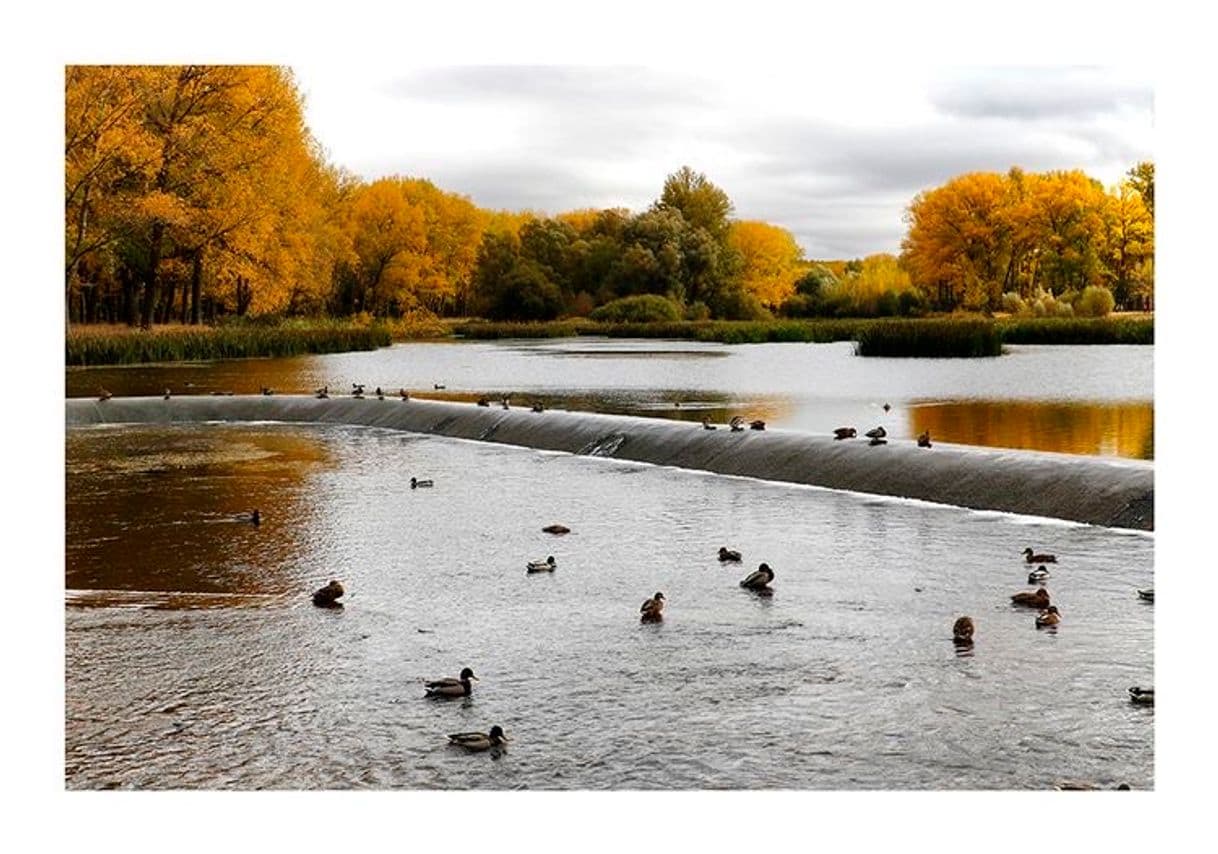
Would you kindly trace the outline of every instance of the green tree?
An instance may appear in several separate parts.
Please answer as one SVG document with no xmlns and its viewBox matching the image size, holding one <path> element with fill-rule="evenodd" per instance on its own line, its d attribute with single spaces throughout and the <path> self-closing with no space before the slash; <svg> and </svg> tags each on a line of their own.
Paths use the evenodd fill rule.
<svg viewBox="0 0 1218 854">
<path fill-rule="evenodd" d="M 1128 171 L 1129 182 L 1142 198 L 1148 212 L 1153 218 L 1154 210 L 1154 164 L 1150 161 L 1141 161 Z"/>
<path fill-rule="evenodd" d="M 678 171 L 669 175 L 664 184 L 660 199 L 653 205 L 657 209 L 678 211 L 691 226 L 704 228 L 720 244 L 725 240 L 734 206 L 725 191 L 714 184 L 702 173 L 696 172 L 688 166 L 682 166 Z"/>
</svg>

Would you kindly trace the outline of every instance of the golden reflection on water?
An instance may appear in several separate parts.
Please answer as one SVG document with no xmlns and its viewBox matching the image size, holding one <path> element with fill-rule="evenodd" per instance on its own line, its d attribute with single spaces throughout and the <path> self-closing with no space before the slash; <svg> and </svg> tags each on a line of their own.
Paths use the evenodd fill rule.
<svg viewBox="0 0 1218 854">
<path fill-rule="evenodd" d="M 131 602 L 143 607 L 172 604 L 187 596 L 193 608 L 235 603 L 221 597 L 278 595 L 293 585 L 281 570 L 298 560 L 301 545 L 293 535 L 293 524 L 310 518 L 309 475 L 332 464 L 324 445 L 307 436 L 272 430 L 251 432 L 210 425 L 204 429 L 156 428 L 114 432 L 69 431 L 66 440 L 66 590 L 71 591 L 108 591 L 114 595 L 104 601 L 69 592 L 69 601 L 81 605 Z M 256 527 L 237 518 L 259 507 L 264 523 Z"/>
<path fill-rule="evenodd" d="M 1153 439 L 1153 402 L 1117 403 L 1088 403 L 1001 401 L 962 401 L 930 404 L 915 404 L 910 407 L 909 433 L 913 436 L 929 429 L 933 440 L 964 444 L 1092 455 L 1117 456 L 1150 460 L 1154 458 Z"/>
</svg>

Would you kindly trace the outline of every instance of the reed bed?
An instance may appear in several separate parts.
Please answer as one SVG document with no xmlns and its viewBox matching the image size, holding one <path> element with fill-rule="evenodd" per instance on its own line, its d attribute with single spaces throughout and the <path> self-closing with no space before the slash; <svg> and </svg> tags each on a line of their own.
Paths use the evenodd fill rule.
<svg viewBox="0 0 1218 854">
<path fill-rule="evenodd" d="M 984 319 L 934 318 L 928 319 L 878 321 L 861 329 L 857 340 L 856 353 L 861 356 L 955 358 L 969 358 L 999 356 L 1002 352 L 1002 337 L 995 323 Z"/>
<path fill-rule="evenodd" d="M 123 326 L 75 327 L 66 335 L 66 365 L 85 366 L 158 362 L 210 360 L 251 357 L 270 357 L 376 349 L 391 344 L 390 330 L 380 324 L 363 325 L 346 322 L 326 321 L 288 321 L 275 325 L 248 323 L 217 326 L 168 326 L 145 330 Z"/>
<path fill-rule="evenodd" d="M 1139 315 L 1130 317 L 1114 316 L 1099 318 L 1032 318 L 1012 317 L 999 320 L 997 324 L 1004 342 L 1020 344 L 1134 344 L 1149 345 L 1154 343 L 1154 324 L 1153 315 Z"/>
</svg>

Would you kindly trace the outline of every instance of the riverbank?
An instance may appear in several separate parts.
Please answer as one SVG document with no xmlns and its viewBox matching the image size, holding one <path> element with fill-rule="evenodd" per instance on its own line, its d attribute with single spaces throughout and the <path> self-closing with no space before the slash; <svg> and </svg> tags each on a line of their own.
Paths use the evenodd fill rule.
<svg viewBox="0 0 1218 854">
<path fill-rule="evenodd" d="M 929 318 L 838 318 L 756 321 L 685 321 L 649 323 L 601 323 L 583 318 L 538 322 L 495 322 L 469 319 L 413 318 L 406 320 L 373 320 L 292 319 L 275 322 L 250 321 L 213 326 L 168 325 L 148 331 L 120 325 L 73 326 L 65 337 L 66 366 L 93 366 L 332 353 L 376 349 L 397 341 L 460 339 L 473 340 L 536 339 L 590 336 L 617 338 L 674 339 L 731 344 L 793 342 L 822 343 L 884 339 L 900 340 L 902 355 L 927 356 L 956 355 L 995 355 L 1000 344 L 1154 344 L 1154 315 L 1133 314 L 1096 318 L 985 318 L 975 315 L 953 315 Z M 863 354 L 891 355 L 891 349 L 880 346 Z"/>
</svg>

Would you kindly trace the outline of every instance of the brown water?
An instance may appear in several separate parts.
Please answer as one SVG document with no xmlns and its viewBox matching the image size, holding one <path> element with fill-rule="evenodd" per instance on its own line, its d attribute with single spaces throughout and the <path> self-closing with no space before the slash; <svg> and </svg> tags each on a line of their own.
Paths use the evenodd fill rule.
<svg viewBox="0 0 1218 854">
<path fill-rule="evenodd" d="M 552 341 L 438 342 L 403 344 L 377 351 L 306 357 L 69 370 L 65 375 L 67 396 L 92 396 L 101 385 L 117 395 L 157 395 L 167 386 L 178 394 L 256 393 L 264 386 L 298 394 L 328 384 L 334 392 L 349 392 L 354 381 L 395 392 L 402 386 L 422 396 L 468 401 L 511 394 L 518 403 L 539 401 L 550 407 L 681 419 L 725 421 L 736 415 L 762 419 L 774 426 L 827 434 L 837 426 L 854 425 L 862 432 L 881 423 L 894 438 L 909 438 L 926 429 L 943 442 L 1153 459 L 1153 346 L 1010 346 L 1008 355 L 989 359 L 880 359 L 855 357 L 850 343 L 726 345 L 682 341 L 582 339 Z"/>
<path fill-rule="evenodd" d="M 83 428 L 67 432 L 66 785 L 70 788 L 571 788 L 1036 789 L 1063 778 L 1153 786 L 1153 709 L 1131 706 L 1124 689 L 1153 683 L 1153 607 L 1134 592 L 1153 583 L 1153 536 L 832 491 L 367 428 L 258 424 Z M 1027 589 L 1024 545 L 1059 553 L 1048 588 L 1066 618 L 1056 631 L 1035 630 L 1032 613 L 1011 607 L 1009 594 Z M 445 734 L 497 724 L 513 739 L 503 755 L 465 755 L 445 746 Z M 454 675 L 467 665 L 480 677 L 471 699 L 424 701 L 421 680 Z M 776 569 L 775 595 L 761 599 L 736 584 L 763 559 Z M 314 609 L 307 595 L 333 577 L 349 591 L 342 610 Z M 662 625 L 639 625 L 638 605 L 659 588 L 670 602 Z M 977 620 L 977 641 L 969 651 L 952 646 L 949 627 L 963 613 Z M 523 564 L 553 554 L 559 566 L 554 574 L 526 575 Z M 744 565 L 721 565 L 714 557 L 720 544 L 743 550 Z M 258 528 L 234 519 L 255 506 L 265 515 Z M 410 490 L 410 475 L 435 478 L 434 489 Z M 555 521 L 574 531 L 556 538 L 539 530 Z"/>
</svg>

